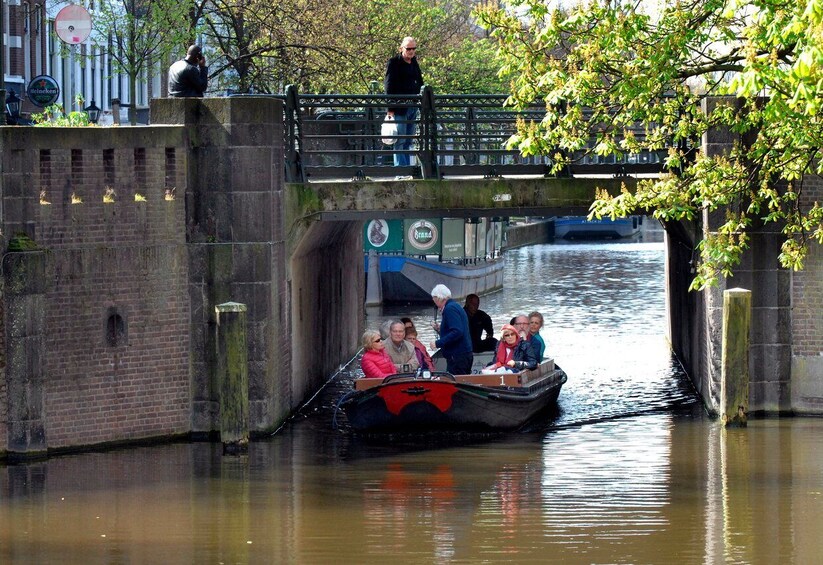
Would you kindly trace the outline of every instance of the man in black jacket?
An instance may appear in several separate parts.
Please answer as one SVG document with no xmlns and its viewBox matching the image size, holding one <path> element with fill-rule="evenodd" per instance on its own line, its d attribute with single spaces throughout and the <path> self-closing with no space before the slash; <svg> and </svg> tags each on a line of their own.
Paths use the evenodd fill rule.
<svg viewBox="0 0 823 565">
<path fill-rule="evenodd" d="M 170 97 L 203 97 L 208 83 L 208 68 L 200 46 L 193 45 L 188 48 L 186 58 L 175 62 L 170 66 L 168 74 L 168 93 Z"/>
<path fill-rule="evenodd" d="M 474 353 L 489 351 L 495 351 L 497 346 L 497 340 L 494 336 L 494 331 L 491 317 L 485 312 L 479 309 L 480 300 L 478 295 L 474 294 L 468 294 L 466 298 L 464 306 L 468 319 L 469 329 Z M 485 339 L 482 337 L 484 330 L 486 335 Z"/>
<path fill-rule="evenodd" d="M 405 37 L 401 44 L 399 53 L 387 61 L 384 83 L 385 93 L 389 95 L 408 94 L 419 94 L 423 84 L 423 76 L 416 58 L 417 41 L 412 37 Z M 410 153 L 406 152 L 411 149 L 413 137 L 416 132 L 417 107 L 393 107 L 388 109 L 387 116 L 393 116 L 399 126 L 399 137 L 394 146 L 400 152 L 394 153 L 394 166 L 410 166 Z"/>
</svg>

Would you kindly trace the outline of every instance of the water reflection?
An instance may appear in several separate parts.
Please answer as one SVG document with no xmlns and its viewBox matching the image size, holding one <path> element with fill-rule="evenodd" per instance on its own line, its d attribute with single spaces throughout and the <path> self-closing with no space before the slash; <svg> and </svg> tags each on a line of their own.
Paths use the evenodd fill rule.
<svg viewBox="0 0 823 565">
<path fill-rule="evenodd" d="M 500 322 L 514 313 L 537 309 L 552 315 L 544 333 L 550 350 L 571 377 L 561 393 L 559 410 L 523 433 L 481 436 L 433 434 L 422 440 L 394 436 L 381 440 L 358 437 L 331 425 L 337 399 L 349 388 L 357 370 L 347 370 L 271 440 L 252 442 L 247 458 L 223 458 L 219 446 L 201 443 L 158 446 L 60 457 L 26 465 L 0 467 L 0 563 L 468 563 L 817 563 L 823 514 L 823 419 L 753 420 L 747 430 L 725 430 L 706 418 L 663 340 L 662 249 L 657 243 L 543 245 L 511 253 L 506 291 L 484 299 L 482 306 Z M 412 314 L 422 320 L 433 312 L 424 307 Z M 371 319 L 397 315 L 389 310 Z"/>
</svg>

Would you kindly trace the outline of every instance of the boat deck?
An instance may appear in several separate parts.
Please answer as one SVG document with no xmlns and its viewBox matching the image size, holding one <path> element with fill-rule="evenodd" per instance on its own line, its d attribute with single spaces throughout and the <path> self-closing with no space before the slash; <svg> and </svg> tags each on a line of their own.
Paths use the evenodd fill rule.
<svg viewBox="0 0 823 565">
<path fill-rule="evenodd" d="M 529 388 L 537 381 L 551 374 L 555 369 L 554 359 L 546 359 L 535 369 L 515 373 L 455 375 L 456 382 L 487 386 L 503 386 L 517 388 Z M 384 378 L 364 378 L 355 380 L 355 390 L 366 390 L 383 384 Z M 408 379 L 414 379 L 415 373 L 407 373 Z M 438 373 L 436 372 L 431 375 L 437 378 Z"/>
</svg>

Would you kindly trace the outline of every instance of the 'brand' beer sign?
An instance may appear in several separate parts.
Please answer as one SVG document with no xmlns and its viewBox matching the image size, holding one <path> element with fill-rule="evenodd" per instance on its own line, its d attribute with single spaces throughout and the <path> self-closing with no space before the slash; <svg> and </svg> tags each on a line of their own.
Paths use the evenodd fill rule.
<svg viewBox="0 0 823 565">
<path fill-rule="evenodd" d="M 426 251 L 432 248 L 437 243 L 438 237 L 438 231 L 436 226 L 432 223 L 426 220 L 420 220 L 411 224 L 407 232 L 409 241 L 414 248 L 422 251 Z"/>
</svg>

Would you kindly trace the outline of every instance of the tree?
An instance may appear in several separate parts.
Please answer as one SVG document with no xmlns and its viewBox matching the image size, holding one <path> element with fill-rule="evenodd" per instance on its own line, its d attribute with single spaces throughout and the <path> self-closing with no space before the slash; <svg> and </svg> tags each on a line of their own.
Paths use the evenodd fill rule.
<svg viewBox="0 0 823 565">
<path fill-rule="evenodd" d="M 136 124 L 136 88 L 138 76 L 143 72 L 155 61 L 167 61 L 171 52 L 175 51 L 191 36 L 190 19 L 191 5 L 175 0 L 103 0 L 94 11 L 94 18 L 96 35 L 95 40 L 110 56 L 115 69 L 129 77 L 129 119 L 131 124 Z"/>
<path fill-rule="evenodd" d="M 440 91 L 465 91 L 486 81 L 484 92 L 494 90 L 500 83 L 491 64 L 495 54 L 486 41 L 477 42 L 479 30 L 471 16 L 471 2 L 467 0 L 407 0 L 401 3 L 384 0 L 352 0 L 342 3 L 331 0 L 287 0 L 274 4 L 256 0 L 213 0 L 205 16 L 207 27 L 205 43 L 218 51 L 220 62 L 212 58 L 211 71 L 224 86 L 243 91 L 280 92 L 286 84 L 296 84 L 302 92 L 366 93 L 372 80 L 382 81 L 386 60 L 396 51 L 404 35 L 415 35 L 421 48 L 421 62 L 427 82 L 431 76 Z"/>
<path fill-rule="evenodd" d="M 546 103 L 546 117 L 539 123 L 522 123 L 510 142 L 526 155 L 553 154 L 557 169 L 585 153 L 608 154 L 636 153 L 643 149 L 668 151 L 669 175 L 639 181 L 636 192 L 611 196 L 601 192 L 591 207 L 591 216 L 622 216 L 644 209 L 663 221 L 696 220 L 706 211 L 725 210 L 726 222 L 699 243 L 701 261 L 691 288 L 701 288 L 731 274 L 748 245 L 750 229 L 759 223 L 778 222 L 785 236 L 779 259 L 784 268 L 801 269 L 811 244 L 823 244 L 823 210 L 818 202 L 801 203 L 806 178 L 823 174 L 823 0 L 663 0 L 657 11 L 643 9 L 644 3 L 619 0 L 594 2 L 553 10 L 542 0 L 514 0 L 510 9 L 482 8 L 478 18 L 491 30 L 505 61 L 500 74 L 510 82 L 512 103 L 521 106 L 540 99 Z M 685 150 L 711 128 L 726 127 L 743 138 L 728 155 L 698 154 L 689 160 Z M 721 95 L 735 97 L 708 114 L 700 110 L 703 98 Z M 631 129 L 639 123 L 643 134 L 637 136 Z"/>
</svg>

